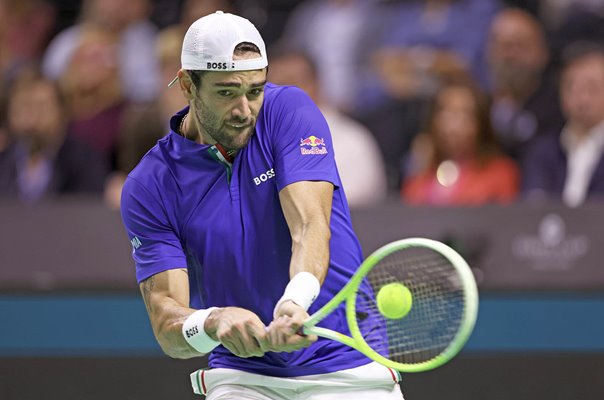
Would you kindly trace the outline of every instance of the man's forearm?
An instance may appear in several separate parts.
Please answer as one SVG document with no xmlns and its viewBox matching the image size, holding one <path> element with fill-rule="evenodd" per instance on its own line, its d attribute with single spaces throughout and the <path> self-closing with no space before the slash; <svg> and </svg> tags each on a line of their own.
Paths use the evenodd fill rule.
<svg viewBox="0 0 604 400">
<path fill-rule="evenodd" d="M 151 317 L 153 329 L 157 340 L 164 352 L 169 356 L 173 358 L 186 359 L 201 356 L 204 354 L 197 351 L 190 346 L 185 339 L 182 332 L 183 325 L 187 318 L 196 311 L 196 310 L 172 304 L 159 305 L 161 309 Z"/>
<path fill-rule="evenodd" d="M 330 227 L 331 207 L 334 187 L 330 182 L 318 181 L 300 181 L 286 186 L 280 193 L 280 199 L 284 215 L 289 228 L 292 241 L 292 254 L 289 271 L 290 281 L 286 287 L 283 295 L 274 308 L 274 317 L 281 315 L 280 305 L 289 299 L 306 311 L 319 294 L 321 284 L 325 280 L 329 266 L 330 254 L 330 242 L 331 234 Z"/>
<path fill-rule="evenodd" d="M 175 300 L 164 296 L 156 291 L 156 277 L 152 276 L 140 284 L 141 291 L 145 305 L 147 309 L 154 334 L 164 353 L 173 358 L 190 358 L 203 355 L 193 349 L 186 341 L 182 333 L 182 326 L 184 322 L 195 310 L 181 305 Z"/>
<path fill-rule="evenodd" d="M 294 277 L 297 273 L 305 271 L 312 273 L 321 283 L 324 281 L 329 265 L 330 254 L 329 253 L 330 231 L 328 223 L 322 219 L 318 218 L 303 225 L 299 231 L 292 235 L 292 256 L 290 266 L 290 277 Z"/>
</svg>

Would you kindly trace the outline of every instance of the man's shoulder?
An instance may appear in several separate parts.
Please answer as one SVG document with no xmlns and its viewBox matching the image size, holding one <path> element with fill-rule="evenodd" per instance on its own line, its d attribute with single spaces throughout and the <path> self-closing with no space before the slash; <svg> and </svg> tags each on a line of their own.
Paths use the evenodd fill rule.
<svg viewBox="0 0 604 400">
<path fill-rule="evenodd" d="M 159 140 L 145 155 L 144 155 L 136 166 L 127 176 L 138 182 L 144 184 L 153 181 L 162 181 L 164 177 L 170 173 L 168 167 L 169 163 L 170 145 L 169 135 Z"/>
<path fill-rule="evenodd" d="M 526 153 L 521 162 L 525 169 L 538 168 L 545 170 L 556 171 L 565 168 L 567 158 L 561 142 L 561 136 L 560 131 L 556 133 L 552 132 L 545 134 L 539 135 L 528 144 Z"/>
<path fill-rule="evenodd" d="M 308 95 L 301 89 L 295 86 L 291 86 L 279 85 L 268 82 L 265 88 L 265 92 L 264 107 L 273 107 L 283 105 L 291 105 L 308 103 L 312 101 Z"/>
<path fill-rule="evenodd" d="M 259 121 L 265 121 L 258 126 L 267 128 L 270 130 L 280 126 L 287 121 L 290 125 L 292 120 L 298 120 L 302 119 L 311 120 L 318 118 L 325 119 L 321 116 L 321 113 L 317 106 L 310 97 L 300 88 L 293 86 L 283 86 L 270 83 L 267 83 L 265 90 L 265 97 L 262 111 L 259 117 Z"/>
</svg>

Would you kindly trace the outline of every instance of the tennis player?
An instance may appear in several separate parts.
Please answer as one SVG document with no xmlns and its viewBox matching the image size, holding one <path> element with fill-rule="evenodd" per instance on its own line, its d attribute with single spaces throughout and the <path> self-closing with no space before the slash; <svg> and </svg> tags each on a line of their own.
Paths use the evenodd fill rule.
<svg viewBox="0 0 604 400">
<path fill-rule="evenodd" d="M 211 400 L 232 399 L 388 400 L 401 398 L 398 373 L 373 362 L 355 350 L 331 340 L 298 334 L 304 319 L 327 302 L 343 287 L 363 260 L 359 244 L 352 228 L 348 207 L 334 161 L 334 151 L 328 127 L 317 107 L 304 92 L 294 87 L 279 86 L 265 82 L 268 64 L 264 41 L 255 27 L 246 19 L 219 11 L 194 22 L 185 35 L 181 57 L 182 67 L 175 80 L 190 105 L 172 116 L 169 133 L 150 150 L 128 177 L 122 193 L 122 217 L 132 244 L 137 277 L 155 335 L 165 354 L 175 358 L 194 358 L 209 353 L 209 369 L 192 373 L 193 390 Z M 349 335 L 343 305 L 319 324 Z"/>
</svg>

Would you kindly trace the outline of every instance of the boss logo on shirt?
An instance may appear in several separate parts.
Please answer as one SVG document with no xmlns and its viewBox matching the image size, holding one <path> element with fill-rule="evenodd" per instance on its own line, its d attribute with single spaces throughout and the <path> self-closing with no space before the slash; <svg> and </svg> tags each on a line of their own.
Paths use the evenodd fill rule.
<svg viewBox="0 0 604 400">
<path fill-rule="evenodd" d="M 275 173 L 273 168 L 270 168 L 272 169 L 265 171 L 267 172 L 261 174 L 258 176 L 253 178 L 254 182 L 257 186 L 264 182 L 265 182 L 270 179 L 275 177 Z"/>
<path fill-rule="evenodd" d="M 318 155 L 327 154 L 327 150 L 326 145 L 324 138 L 319 138 L 313 135 L 309 136 L 300 140 L 300 151 L 302 155 Z"/>
</svg>

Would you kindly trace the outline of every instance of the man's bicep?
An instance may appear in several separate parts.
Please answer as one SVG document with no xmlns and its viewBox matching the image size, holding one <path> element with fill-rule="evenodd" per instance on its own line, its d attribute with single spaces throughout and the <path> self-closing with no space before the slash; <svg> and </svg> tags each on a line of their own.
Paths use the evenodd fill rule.
<svg viewBox="0 0 604 400">
<path fill-rule="evenodd" d="M 166 301 L 172 302 L 183 307 L 189 307 L 189 282 L 187 269 L 170 269 L 153 275 L 142 281 L 139 286 L 148 312 L 151 315 L 156 312 L 159 306 Z"/>
</svg>

